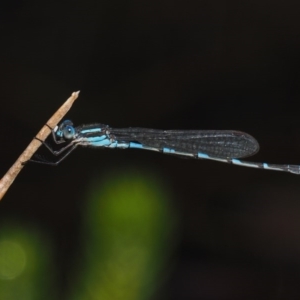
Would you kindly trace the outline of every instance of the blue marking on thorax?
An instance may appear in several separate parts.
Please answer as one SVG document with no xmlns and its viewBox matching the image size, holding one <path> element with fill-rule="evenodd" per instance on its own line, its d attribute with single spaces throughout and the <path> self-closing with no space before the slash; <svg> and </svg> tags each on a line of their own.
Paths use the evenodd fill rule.
<svg viewBox="0 0 300 300">
<path fill-rule="evenodd" d="M 95 128 L 91 129 L 81 130 L 80 133 L 84 134 L 89 133 L 102 132 L 102 129 L 100 128 Z"/>
<path fill-rule="evenodd" d="M 102 136 L 88 137 L 87 137 L 83 139 L 89 142 L 89 143 L 93 143 L 105 140 L 106 139 L 108 139 L 109 140 L 107 136 L 108 135 L 100 135 Z"/>
<path fill-rule="evenodd" d="M 112 144 L 110 139 L 106 138 L 107 139 L 103 139 L 99 140 L 101 139 L 96 140 L 94 137 L 93 140 L 94 141 L 90 141 L 89 139 L 89 143 L 91 146 L 100 147 L 106 147 Z"/>
<path fill-rule="evenodd" d="M 199 152 L 198 155 L 197 153 L 198 158 L 206 159 L 210 159 L 210 156 L 204 153 Z"/>
<path fill-rule="evenodd" d="M 106 147 L 110 145 L 112 143 L 110 138 L 106 135 L 104 133 L 104 135 L 92 137 L 87 137 L 83 138 L 83 141 L 87 142 L 90 145 L 96 147 Z"/>
</svg>

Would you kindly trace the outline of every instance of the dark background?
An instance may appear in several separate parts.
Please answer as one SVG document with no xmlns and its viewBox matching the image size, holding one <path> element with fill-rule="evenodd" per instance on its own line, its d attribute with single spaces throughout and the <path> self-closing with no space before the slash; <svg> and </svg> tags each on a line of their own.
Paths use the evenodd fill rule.
<svg viewBox="0 0 300 300">
<path fill-rule="evenodd" d="M 67 116 L 76 124 L 99 122 L 115 127 L 142 127 L 172 129 L 232 129 L 245 131 L 257 138 L 262 148 L 253 160 L 274 163 L 300 164 L 300 139 L 299 135 L 300 5 L 298 1 L 167 1 L 120 0 L 112 1 L 24 1 L 2 2 L 0 9 L 0 46 L 1 108 L 0 126 L 1 146 L 0 169 L 3 175 L 45 122 L 73 91 L 81 90 L 80 97 Z M 81 199 L 87 183 L 94 176 L 105 176 L 106 171 L 129 166 L 152 167 L 166 178 L 174 197 L 173 202 L 181 221 L 177 237 L 179 241 L 171 274 L 158 294 L 165 299 L 300 299 L 300 177 L 285 173 L 245 168 L 209 161 L 186 160 L 150 152 L 79 149 L 57 168 L 31 164 L 25 167 L 1 203 L 0 216 L 28 220 L 49 232 L 57 244 L 56 260 L 60 268 L 61 293 L 69 262 L 77 245 L 81 214 Z"/>
</svg>

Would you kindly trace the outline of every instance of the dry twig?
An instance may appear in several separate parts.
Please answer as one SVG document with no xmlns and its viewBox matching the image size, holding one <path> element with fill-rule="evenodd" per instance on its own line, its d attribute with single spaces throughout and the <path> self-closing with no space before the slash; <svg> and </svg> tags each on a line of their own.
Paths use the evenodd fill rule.
<svg viewBox="0 0 300 300">
<path fill-rule="evenodd" d="M 15 179 L 18 174 L 24 166 L 24 162 L 28 161 L 42 144 L 42 143 L 38 140 L 45 141 L 48 136 L 51 132 L 49 128 L 55 128 L 57 125 L 69 110 L 75 101 L 78 97 L 79 91 L 73 93 L 66 101 L 54 114 L 46 123 L 48 126 L 44 125 L 35 137 L 40 140 L 34 138 L 28 146 L 12 166 L 0 181 L 0 202 L 3 197 Z"/>
</svg>

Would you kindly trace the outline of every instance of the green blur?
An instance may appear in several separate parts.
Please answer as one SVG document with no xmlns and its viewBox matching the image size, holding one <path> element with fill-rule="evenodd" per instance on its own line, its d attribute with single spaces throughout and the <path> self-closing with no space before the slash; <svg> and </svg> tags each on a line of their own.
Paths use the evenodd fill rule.
<svg viewBox="0 0 300 300">
<path fill-rule="evenodd" d="M 46 240 L 32 227 L 22 225 L 16 222 L 10 222 L 5 224 L 1 223 L 0 236 L 0 300 L 15 300 L 19 299 L 26 300 L 55 299 L 55 288 L 53 291 L 54 276 L 55 276 L 51 261 L 52 257 L 50 253 L 50 248 Z"/>
<path fill-rule="evenodd" d="M 84 239 L 86 264 L 80 276 L 81 286 L 74 299 L 112 299 L 134 300 L 150 299 L 157 290 L 167 273 L 167 264 L 174 241 L 171 234 L 174 227 L 174 216 L 169 201 L 169 197 L 162 185 L 161 181 L 154 176 L 147 175 L 134 171 L 121 174 L 112 174 L 103 179 L 95 181 L 89 189 L 87 209 L 85 213 L 85 230 L 81 233 Z"/>
<path fill-rule="evenodd" d="M 50 243 L 46 233 L 24 223 L 2 221 L 0 227 L 0 300 L 21 300 L 60 299 L 59 294 L 66 300 L 88 300 L 105 299 L 140 300 L 153 299 L 167 276 L 171 264 L 172 250 L 176 242 L 173 233 L 176 221 L 169 195 L 165 188 L 166 183 L 154 173 L 145 172 L 129 169 L 122 171 L 116 170 L 109 175 L 93 181 L 86 189 L 86 195 L 82 201 L 82 216 L 79 242 L 78 246 L 71 255 L 74 259 L 73 266 L 70 270 L 61 270 L 59 265 L 54 264 L 53 248 L 59 251 L 59 247 Z M 59 272 L 67 273 L 67 284 L 62 292 L 57 280 Z"/>
</svg>

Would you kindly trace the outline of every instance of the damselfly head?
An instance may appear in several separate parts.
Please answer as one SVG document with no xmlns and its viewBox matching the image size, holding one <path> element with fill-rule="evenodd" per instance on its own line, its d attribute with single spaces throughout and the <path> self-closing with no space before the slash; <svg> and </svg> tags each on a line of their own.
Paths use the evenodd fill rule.
<svg viewBox="0 0 300 300">
<path fill-rule="evenodd" d="M 56 135 L 66 140 L 71 140 L 75 138 L 76 131 L 73 125 L 72 121 L 68 120 L 64 120 L 59 126 L 56 132 Z"/>
</svg>

